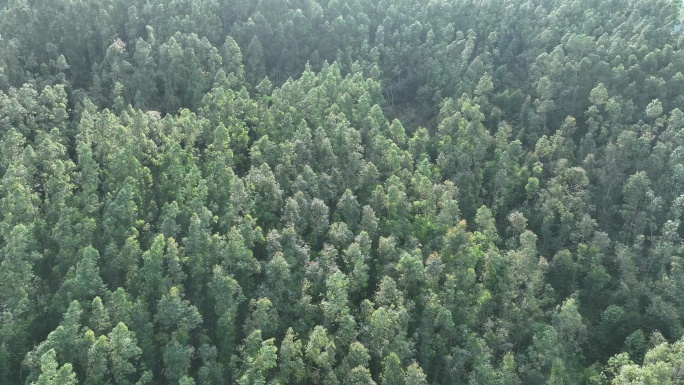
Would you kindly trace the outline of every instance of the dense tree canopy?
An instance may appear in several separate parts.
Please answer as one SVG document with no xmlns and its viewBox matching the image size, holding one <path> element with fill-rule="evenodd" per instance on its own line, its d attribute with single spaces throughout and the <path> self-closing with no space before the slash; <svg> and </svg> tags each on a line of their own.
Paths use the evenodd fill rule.
<svg viewBox="0 0 684 385">
<path fill-rule="evenodd" d="M 0 384 L 321 384 L 616 385 L 681 383 L 684 370 L 684 43 L 681 0 L 596 1 L 592 0 L 271 0 L 0 0 Z"/>
</svg>

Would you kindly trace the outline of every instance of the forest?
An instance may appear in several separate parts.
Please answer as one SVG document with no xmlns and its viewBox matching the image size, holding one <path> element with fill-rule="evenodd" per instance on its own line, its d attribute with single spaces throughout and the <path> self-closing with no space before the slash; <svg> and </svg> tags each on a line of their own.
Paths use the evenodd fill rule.
<svg viewBox="0 0 684 385">
<path fill-rule="evenodd" d="M 675 385 L 684 383 L 684 61 L 682 0 L 0 0 L 0 384 L 55 385 L 439 385 Z"/>
</svg>

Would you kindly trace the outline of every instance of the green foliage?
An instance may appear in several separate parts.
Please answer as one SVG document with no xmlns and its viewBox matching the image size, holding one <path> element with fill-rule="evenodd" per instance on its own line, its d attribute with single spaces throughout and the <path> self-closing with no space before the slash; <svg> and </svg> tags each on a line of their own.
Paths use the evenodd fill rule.
<svg viewBox="0 0 684 385">
<path fill-rule="evenodd" d="M 676 384 L 680 379 L 680 371 L 683 365 L 684 353 L 682 350 L 682 339 L 672 344 L 665 342 L 651 348 L 646 354 L 644 358 L 643 365 L 635 364 L 626 352 L 612 358 L 609 362 L 610 374 L 615 375 L 610 384 L 619 385 L 644 384 Z"/>
<path fill-rule="evenodd" d="M 121 385 L 133 383 L 132 378 L 137 371 L 137 361 L 141 354 L 141 350 L 137 345 L 137 340 L 134 332 L 129 331 L 127 327 L 123 323 L 119 323 L 110 333 L 108 337 L 109 352 L 111 361 L 111 368 L 114 379 L 116 383 Z"/>
<path fill-rule="evenodd" d="M 53 348 L 41 356 L 41 373 L 37 381 L 32 383 L 32 385 L 73 385 L 77 384 L 76 375 L 72 370 L 72 365 L 67 363 L 60 367 L 56 361 L 56 354 Z"/>
<path fill-rule="evenodd" d="M 399 384 L 597 384 L 678 383 L 684 319 L 684 134 L 684 48 L 680 0 L 590 1 L 447 0 L 415 1 L 54 0 L 50 1 L 0 0 L 0 383 L 53 384 Z"/>
</svg>

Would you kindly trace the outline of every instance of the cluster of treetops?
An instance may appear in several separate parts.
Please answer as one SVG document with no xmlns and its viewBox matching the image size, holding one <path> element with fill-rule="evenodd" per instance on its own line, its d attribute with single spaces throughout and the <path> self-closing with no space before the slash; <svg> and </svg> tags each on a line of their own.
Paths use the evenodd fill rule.
<svg viewBox="0 0 684 385">
<path fill-rule="evenodd" d="M 684 369 L 684 53 L 679 0 L 3 0 L 0 21 L 0 384 L 343 385 L 572 385 L 682 384 Z"/>
</svg>

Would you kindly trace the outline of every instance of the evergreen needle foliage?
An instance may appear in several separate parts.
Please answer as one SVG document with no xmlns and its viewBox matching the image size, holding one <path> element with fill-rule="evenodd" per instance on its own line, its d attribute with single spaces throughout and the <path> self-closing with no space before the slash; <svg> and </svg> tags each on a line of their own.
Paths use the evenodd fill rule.
<svg viewBox="0 0 684 385">
<path fill-rule="evenodd" d="M 684 63 L 681 0 L 0 0 L 0 384 L 343 385 L 572 385 L 681 384 L 684 379 Z"/>
</svg>

